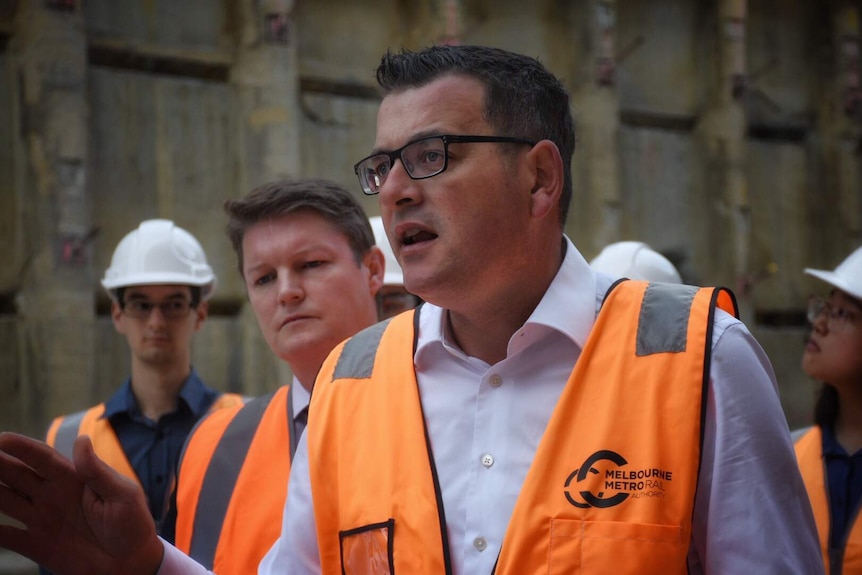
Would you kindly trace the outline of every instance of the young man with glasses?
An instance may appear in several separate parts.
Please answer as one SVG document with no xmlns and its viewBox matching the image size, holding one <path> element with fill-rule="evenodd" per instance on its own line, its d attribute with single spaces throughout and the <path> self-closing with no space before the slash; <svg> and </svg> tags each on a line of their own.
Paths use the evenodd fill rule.
<svg viewBox="0 0 862 575">
<path fill-rule="evenodd" d="M 794 432 L 796 452 L 805 485 L 813 507 L 826 573 L 862 573 L 862 453 L 862 246 L 853 252 L 834 270 L 805 269 L 805 273 L 826 282 L 832 289 L 827 299 L 813 296 L 809 299 L 808 316 L 812 329 L 803 354 L 802 366 L 807 375 L 823 383 L 814 411 L 815 426 Z"/>
<path fill-rule="evenodd" d="M 612 278 L 593 272 L 563 231 L 572 195 L 571 162 L 575 139 L 568 92 L 537 60 L 498 49 L 472 46 L 437 46 L 418 52 L 386 53 L 376 74 L 384 93 L 378 116 L 375 152 L 355 166 L 364 192 L 378 195 L 386 233 L 404 272 L 405 287 L 425 301 L 419 308 L 370 327 L 335 348 L 318 374 L 307 427 L 293 460 L 281 536 L 258 570 L 261 575 L 322 573 L 483 574 L 565 573 L 814 574 L 822 572 L 815 531 L 769 362 L 744 325 L 719 307 L 734 311 L 733 298 L 723 290 L 629 281 L 611 288 Z M 119 566 L 137 575 L 196 573 L 144 528 L 126 489 L 102 468 L 84 441 L 77 444 L 75 471 L 42 446 L 7 433 L 0 438 L 0 478 L 11 488 L 0 492 L 0 507 L 31 527 L 29 534 L 0 528 L 0 543 L 33 555 L 48 529 L 48 518 L 62 510 L 80 518 L 55 549 L 69 549 L 73 540 L 91 545 L 87 553 L 75 553 L 77 565 Z M 88 535 L 81 525 L 98 515 L 82 511 L 80 492 L 100 494 L 100 511 L 127 517 L 121 537 L 103 513 Z M 67 494 L 47 490 L 62 481 L 71 485 Z"/>
<path fill-rule="evenodd" d="M 164 538 L 173 541 L 174 519 L 166 514 L 181 448 L 188 434 L 199 419 L 211 410 L 241 403 L 243 398 L 235 394 L 224 394 L 205 385 L 191 365 L 191 340 L 207 318 L 207 301 L 214 291 L 216 280 L 200 244 L 192 235 L 169 220 L 156 219 L 142 222 L 117 245 L 101 283 L 111 297 L 111 315 L 116 331 L 125 337 L 131 353 L 131 374 L 111 398 L 103 403 L 80 412 L 56 418 L 49 427 L 46 441 L 71 459 L 74 440 L 79 435 L 89 435 L 96 451 L 110 466 L 141 486 L 146 496 L 150 513 Z"/>
</svg>

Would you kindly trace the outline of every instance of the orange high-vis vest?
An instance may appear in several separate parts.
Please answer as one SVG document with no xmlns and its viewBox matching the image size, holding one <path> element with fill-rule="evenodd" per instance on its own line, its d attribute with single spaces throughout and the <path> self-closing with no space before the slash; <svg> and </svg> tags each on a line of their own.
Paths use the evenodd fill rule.
<svg viewBox="0 0 862 575">
<path fill-rule="evenodd" d="M 582 352 L 554 410 L 519 495 L 503 541 L 495 573 L 508 575 L 603 574 L 646 573 L 685 574 L 699 464 L 712 338 L 712 317 L 716 304 L 736 315 L 732 293 L 722 289 L 625 281 L 610 289 Z M 413 360 L 417 321 L 415 312 L 408 312 L 364 331 L 339 346 L 325 363 L 315 385 L 308 431 L 309 468 L 322 572 L 366 575 L 396 573 L 425 574 L 451 573 L 441 495 L 425 430 Z"/>
<path fill-rule="evenodd" d="M 298 439 L 294 433 L 292 398 L 289 386 L 283 386 L 275 392 L 257 398 L 242 406 L 213 413 L 201 422 L 191 434 L 183 451 L 178 475 L 177 502 L 176 546 L 207 568 L 220 575 L 245 575 L 256 572 L 258 565 L 280 534 L 291 460 Z"/>
<path fill-rule="evenodd" d="M 55 418 L 49 427 L 45 441 L 68 458 L 72 459 L 73 444 L 78 435 L 89 435 L 96 454 L 112 468 L 140 485 L 140 480 L 135 473 L 109 420 L 103 417 L 106 405 L 103 403 L 73 414 Z M 223 393 L 210 406 L 209 412 L 243 403 L 243 396 L 231 393 Z"/>
<path fill-rule="evenodd" d="M 825 467 L 822 451 L 822 433 L 819 426 L 813 426 L 795 442 L 795 450 L 801 473 L 813 510 L 823 558 L 826 575 L 851 575 L 862 574 L 862 514 L 858 507 L 847 531 L 846 541 L 843 548 L 830 553 L 829 546 L 831 518 Z"/>
</svg>

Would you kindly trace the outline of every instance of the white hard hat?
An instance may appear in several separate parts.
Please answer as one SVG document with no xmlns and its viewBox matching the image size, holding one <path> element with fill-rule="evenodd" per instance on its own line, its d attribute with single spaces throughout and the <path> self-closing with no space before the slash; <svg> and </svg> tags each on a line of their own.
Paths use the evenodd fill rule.
<svg viewBox="0 0 862 575">
<path fill-rule="evenodd" d="M 590 266 L 595 270 L 613 277 L 624 277 L 634 280 L 641 280 L 670 283 L 683 283 L 680 274 L 671 262 L 665 257 L 652 249 L 646 243 L 633 241 L 624 241 L 611 244 L 605 247 L 596 258 L 590 262 Z"/>
<path fill-rule="evenodd" d="M 374 216 L 369 219 L 374 235 L 376 245 L 383 251 L 385 262 L 384 285 L 392 285 L 403 286 L 403 275 L 402 270 L 393 252 L 383 226 L 382 218 L 379 216 Z"/>
<path fill-rule="evenodd" d="M 201 288 L 201 297 L 204 301 L 211 296 L 215 287 L 216 279 L 199 242 L 187 231 L 175 225 L 172 221 L 163 219 L 145 220 L 121 240 L 114 251 L 110 265 L 101 281 L 103 287 L 110 292 L 118 288 L 139 285 L 169 284 L 197 286 Z"/>
<path fill-rule="evenodd" d="M 833 271 L 805 268 L 804 273 L 818 278 L 848 294 L 857 299 L 862 299 L 862 247 L 859 247 L 853 252 L 840 264 Z"/>
</svg>

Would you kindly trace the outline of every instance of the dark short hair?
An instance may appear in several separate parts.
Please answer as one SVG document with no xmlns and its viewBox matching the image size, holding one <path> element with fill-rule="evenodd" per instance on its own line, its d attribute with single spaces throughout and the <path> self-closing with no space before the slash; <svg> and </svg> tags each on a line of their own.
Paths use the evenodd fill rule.
<svg viewBox="0 0 862 575">
<path fill-rule="evenodd" d="M 537 142 L 546 139 L 555 143 L 561 153 L 564 169 L 564 185 L 560 204 L 561 224 L 565 223 L 572 195 L 571 162 L 575 147 L 575 127 L 570 107 L 568 91 L 559 79 L 534 58 L 491 47 L 441 45 L 414 52 L 404 50 L 399 53 L 386 52 L 375 74 L 383 96 L 402 89 L 421 87 L 447 74 L 461 74 L 475 78 L 485 86 L 484 110 L 487 122 L 502 136 L 518 137 Z"/>
<path fill-rule="evenodd" d="M 239 272 L 243 275 L 243 254 L 242 243 L 247 230 L 258 223 L 301 211 L 312 211 L 337 227 L 347 239 L 355 257 L 357 264 L 361 264 L 363 257 L 375 243 L 373 233 L 367 217 L 361 206 L 351 194 L 339 185 L 328 180 L 311 178 L 300 178 L 267 183 L 254 189 L 242 198 L 225 201 L 224 209 L 228 217 L 226 231 L 236 253 Z"/>
</svg>

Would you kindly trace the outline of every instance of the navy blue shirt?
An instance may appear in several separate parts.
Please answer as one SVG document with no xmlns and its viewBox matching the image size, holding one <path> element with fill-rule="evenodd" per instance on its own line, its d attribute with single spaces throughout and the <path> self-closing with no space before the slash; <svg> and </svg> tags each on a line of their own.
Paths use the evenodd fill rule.
<svg viewBox="0 0 862 575">
<path fill-rule="evenodd" d="M 826 464 L 827 482 L 831 518 L 830 537 L 829 545 L 831 549 L 843 548 L 848 532 L 853 520 L 857 516 L 862 498 L 862 449 L 851 455 L 839 444 L 831 427 L 823 427 L 822 432 L 822 442 L 823 456 Z"/>
<path fill-rule="evenodd" d="M 151 514 L 162 531 L 173 534 L 173 526 L 161 526 L 168 504 L 168 496 L 173 486 L 180 453 L 188 435 L 199 419 L 205 415 L 220 393 L 206 386 L 193 369 L 180 391 L 175 411 L 160 417 L 156 422 L 144 416 L 132 392 L 130 379 L 126 380 L 119 390 L 105 403 L 106 408 L 103 417 L 108 418 L 134 471 L 143 485 Z"/>
</svg>

